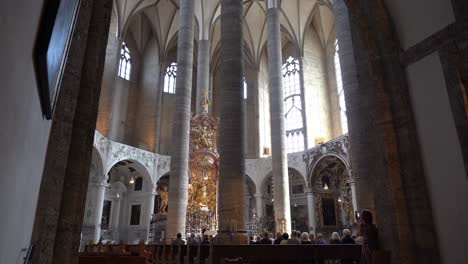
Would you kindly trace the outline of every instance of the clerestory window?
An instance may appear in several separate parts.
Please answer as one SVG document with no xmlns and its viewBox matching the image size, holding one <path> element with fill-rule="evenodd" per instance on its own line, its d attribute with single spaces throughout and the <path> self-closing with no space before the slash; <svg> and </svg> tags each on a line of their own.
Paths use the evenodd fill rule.
<svg viewBox="0 0 468 264">
<path fill-rule="evenodd" d="M 119 65 L 118 76 L 127 80 L 130 80 L 131 66 L 131 55 L 129 50 L 128 47 L 125 42 L 122 43 L 120 61 Z"/>
<path fill-rule="evenodd" d="M 244 76 L 243 83 L 243 98 L 246 99 L 247 99 L 247 83 L 245 78 Z"/>
<path fill-rule="evenodd" d="M 177 63 L 173 62 L 167 67 L 165 75 L 164 84 L 164 90 L 162 90 L 166 93 L 173 94 L 175 94 L 176 90 L 176 85 L 177 67 Z"/>
<path fill-rule="evenodd" d="M 348 126 L 346 110 L 345 98 L 342 77 L 341 67 L 339 55 L 339 48 L 338 41 L 336 41 L 335 44 L 335 51 L 334 60 L 336 77 L 338 98 L 339 100 L 340 116 L 342 132 L 344 134 L 348 132 Z"/>
<path fill-rule="evenodd" d="M 305 150 L 304 133 L 303 106 L 302 105 L 302 96 L 300 84 L 300 67 L 299 60 L 293 57 L 289 57 L 287 61 L 283 66 L 283 71 L 284 97 L 285 119 L 286 143 L 287 153 L 293 153 Z"/>
</svg>

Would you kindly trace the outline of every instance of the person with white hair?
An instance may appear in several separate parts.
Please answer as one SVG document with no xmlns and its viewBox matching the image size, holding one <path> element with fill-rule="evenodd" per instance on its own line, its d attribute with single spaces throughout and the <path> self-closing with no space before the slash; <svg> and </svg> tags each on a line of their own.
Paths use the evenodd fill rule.
<svg viewBox="0 0 468 264">
<path fill-rule="evenodd" d="M 330 240 L 330 244 L 341 244 L 341 242 L 339 234 L 337 232 L 333 232 Z"/>
<path fill-rule="evenodd" d="M 355 242 L 353 238 L 351 236 L 351 231 L 348 229 L 344 229 L 343 232 L 343 236 L 341 240 L 341 243 L 344 244 L 355 244 Z"/>
<path fill-rule="evenodd" d="M 309 234 L 307 232 L 303 232 L 301 235 L 301 243 L 304 244 L 312 244 L 312 241 L 309 240 Z"/>
</svg>

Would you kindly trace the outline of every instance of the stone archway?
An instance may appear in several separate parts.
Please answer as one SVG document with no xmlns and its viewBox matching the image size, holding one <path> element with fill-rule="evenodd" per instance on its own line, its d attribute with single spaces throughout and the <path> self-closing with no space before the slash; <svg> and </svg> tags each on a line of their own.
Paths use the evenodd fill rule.
<svg viewBox="0 0 468 264">
<path fill-rule="evenodd" d="M 292 230 L 309 231 L 308 218 L 308 206 L 306 193 L 307 191 L 307 184 L 303 176 L 295 168 L 288 168 L 290 190 L 289 191 L 291 212 L 292 226 Z M 262 183 L 261 190 L 262 196 L 262 200 L 265 210 L 264 221 L 265 227 L 269 230 L 275 230 L 274 213 L 275 213 L 273 204 L 274 200 L 274 192 L 272 178 L 272 171 L 265 178 Z"/>
<path fill-rule="evenodd" d="M 310 183 L 310 187 L 313 197 L 315 211 L 313 214 L 316 220 L 316 231 L 326 235 L 329 235 L 344 228 L 352 229 L 356 229 L 356 223 L 354 215 L 356 205 L 352 202 L 356 200 L 353 197 L 354 188 L 352 185 L 354 184 L 345 163 L 339 157 L 332 155 L 326 155 L 319 159 L 316 163 L 311 173 Z"/>
<path fill-rule="evenodd" d="M 150 225 L 154 209 L 155 195 L 155 188 L 150 175 L 144 165 L 135 160 L 122 160 L 115 163 L 108 172 L 108 178 L 103 202 L 104 206 L 101 225 L 103 230 L 101 235 L 103 239 L 116 241 L 123 240 L 137 243 L 141 240 L 148 240 Z"/>
</svg>

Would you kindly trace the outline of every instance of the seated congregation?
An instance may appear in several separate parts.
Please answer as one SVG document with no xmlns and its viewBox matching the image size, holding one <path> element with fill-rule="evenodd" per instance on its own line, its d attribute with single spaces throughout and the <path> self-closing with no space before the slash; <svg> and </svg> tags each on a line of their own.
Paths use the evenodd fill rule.
<svg viewBox="0 0 468 264">
<path fill-rule="evenodd" d="M 363 210 L 356 235 L 348 229 L 343 229 L 341 237 L 338 232 L 333 232 L 330 238 L 326 239 L 321 233 L 317 233 L 316 238 L 313 232 L 309 233 L 293 230 L 290 235 L 286 232 L 282 234 L 278 232 L 275 239 L 272 232 L 265 231 L 259 235 L 251 236 L 249 245 L 224 245 L 217 240 L 217 236 L 205 234 L 206 230 L 199 234 L 192 233 L 187 235 L 187 239 L 183 240 L 181 232 L 177 234 L 175 239 L 168 243 L 163 237 L 158 244 L 150 245 L 145 245 L 144 239 L 140 241 L 138 245 L 131 245 L 121 240 L 118 245 L 109 241 L 104 245 L 101 239 L 97 245 L 90 243 L 85 247 L 85 252 L 80 253 L 79 264 L 104 263 L 129 263 L 133 264 L 144 263 L 265 263 L 316 263 L 368 263 L 375 263 L 384 264 L 390 261 L 388 252 L 378 251 L 378 234 L 377 229 L 373 222 L 371 213 Z"/>
</svg>

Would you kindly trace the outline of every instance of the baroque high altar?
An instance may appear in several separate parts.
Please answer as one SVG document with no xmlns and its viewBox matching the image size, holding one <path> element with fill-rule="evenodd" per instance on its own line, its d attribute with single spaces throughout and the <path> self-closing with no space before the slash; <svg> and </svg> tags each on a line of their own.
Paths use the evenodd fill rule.
<svg viewBox="0 0 468 264">
<path fill-rule="evenodd" d="M 202 106 L 206 110 L 191 118 L 190 131 L 189 188 L 187 214 L 187 232 L 194 233 L 192 232 L 200 233 L 203 229 L 212 230 L 217 230 L 217 188 L 218 178 L 219 156 L 217 149 L 216 139 L 219 122 L 217 119 L 207 113 L 205 104 Z"/>
</svg>

